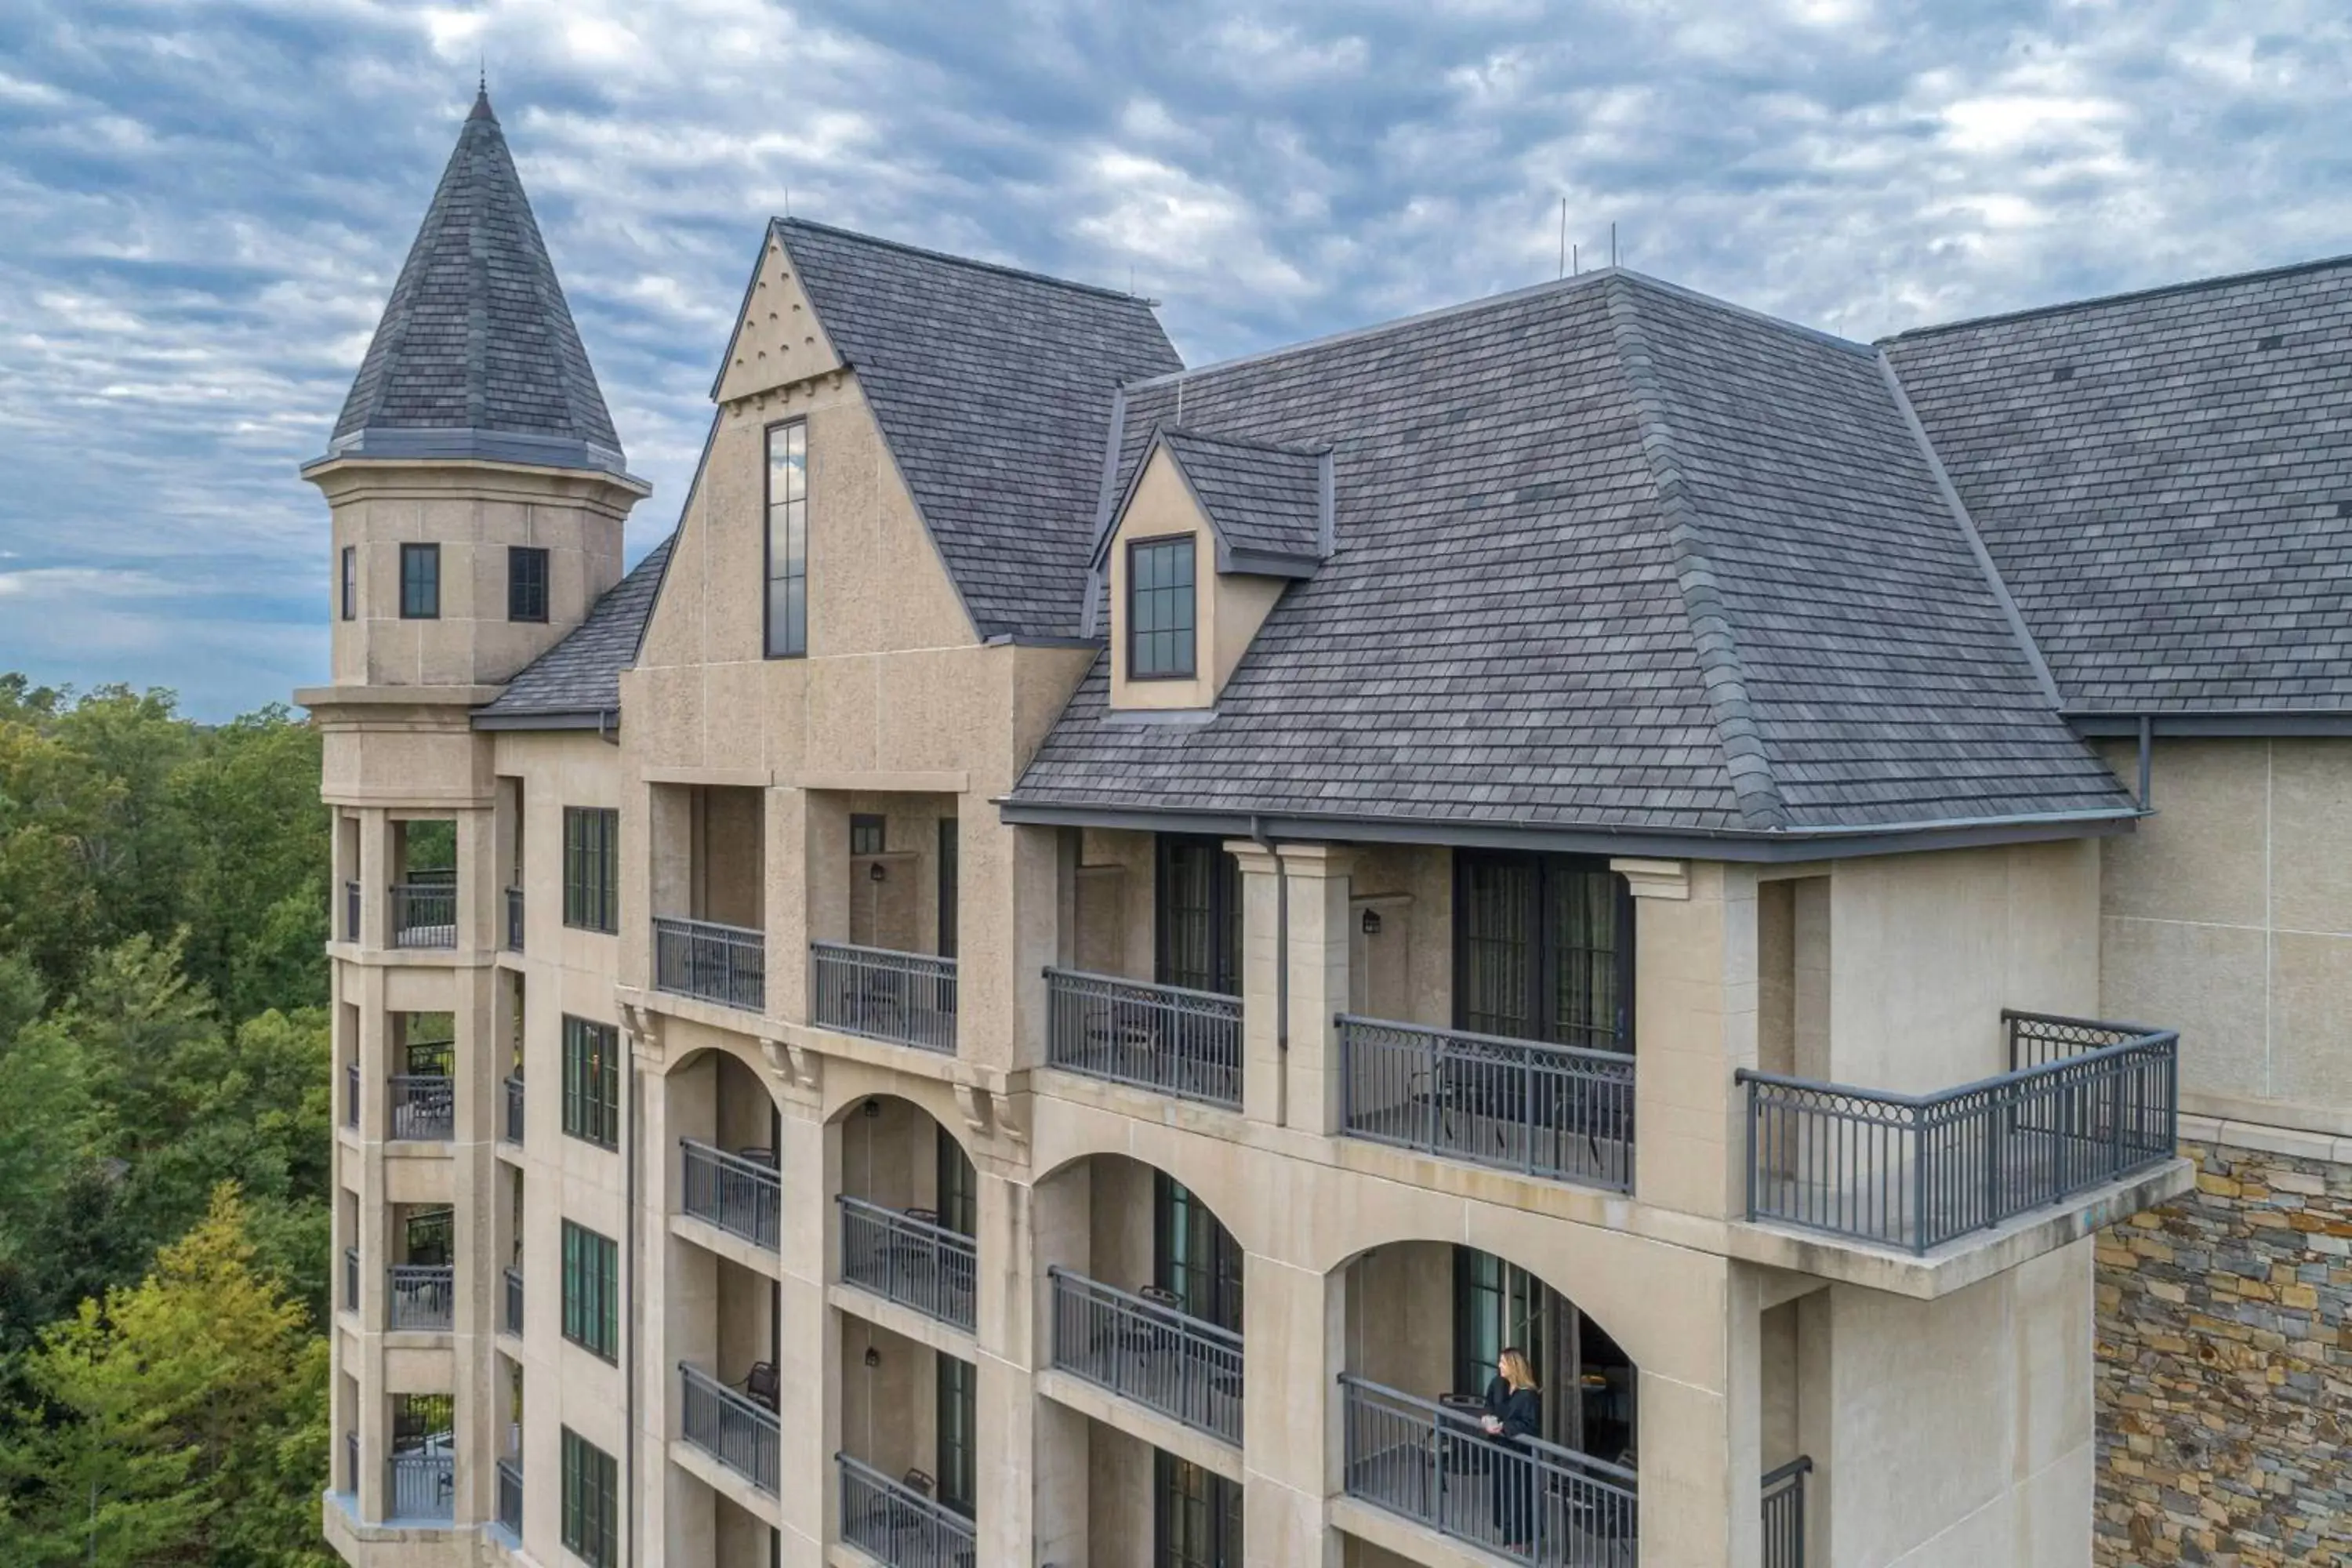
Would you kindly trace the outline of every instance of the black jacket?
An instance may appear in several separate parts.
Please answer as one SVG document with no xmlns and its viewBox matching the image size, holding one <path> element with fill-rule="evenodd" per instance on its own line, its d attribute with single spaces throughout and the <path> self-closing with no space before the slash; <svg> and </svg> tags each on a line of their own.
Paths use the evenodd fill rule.
<svg viewBox="0 0 2352 1568">
<path fill-rule="evenodd" d="M 1531 1388 L 1512 1391 L 1506 1381 L 1499 1374 L 1489 1382 L 1485 1396 L 1487 1413 L 1500 1420 L 1503 1425 L 1499 1438 L 1512 1440 L 1536 1433 L 1540 1426 L 1540 1404 L 1538 1391 Z"/>
</svg>

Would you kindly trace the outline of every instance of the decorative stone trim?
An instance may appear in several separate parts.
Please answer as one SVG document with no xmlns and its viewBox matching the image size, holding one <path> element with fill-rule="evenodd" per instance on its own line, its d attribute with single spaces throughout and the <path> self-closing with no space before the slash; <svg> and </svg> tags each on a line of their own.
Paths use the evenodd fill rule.
<svg viewBox="0 0 2352 1568">
<path fill-rule="evenodd" d="M 1619 858 L 1610 860 L 1611 869 L 1627 878 L 1633 897 L 1686 900 L 1690 898 L 1688 866 L 1686 861 Z"/>
</svg>

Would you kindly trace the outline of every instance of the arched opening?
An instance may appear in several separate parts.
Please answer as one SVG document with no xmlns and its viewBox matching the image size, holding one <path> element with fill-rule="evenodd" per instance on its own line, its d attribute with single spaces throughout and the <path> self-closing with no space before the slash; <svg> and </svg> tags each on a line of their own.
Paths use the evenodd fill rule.
<svg viewBox="0 0 2352 1568">
<path fill-rule="evenodd" d="M 1635 1562 L 1638 1368 L 1608 1331 L 1549 1282 L 1503 1258 L 1460 1244 L 1413 1240 L 1376 1248 L 1352 1258 L 1345 1269 L 1345 1489 L 1348 1494 L 1512 1559 L 1548 1568 L 1601 1568 Z M 1528 1382 L 1513 1388 L 1497 1370 L 1507 1350 L 1524 1356 Z"/>
</svg>

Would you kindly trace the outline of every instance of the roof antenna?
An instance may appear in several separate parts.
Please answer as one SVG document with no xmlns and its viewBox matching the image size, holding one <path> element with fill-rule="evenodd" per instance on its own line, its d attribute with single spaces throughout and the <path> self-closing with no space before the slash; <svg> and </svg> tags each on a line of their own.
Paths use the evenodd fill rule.
<svg viewBox="0 0 2352 1568">
<path fill-rule="evenodd" d="M 1559 270 L 1555 277 L 1566 277 L 1568 261 L 1568 242 L 1566 233 L 1568 216 L 1568 198 L 1563 196 L 1560 202 L 1559 233 L 1560 253 Z"/>
<path fill-rule="evenodd" d="M 1573 244 L 1570 247 L 1570 258 L 1571 276 L 1580 276 L 1580 246 Z"/>
<path fill-rule="evenodd" d="M 1618 266 L 1617 224 L 1612 220 L 1611 226 L 1611 265 L 1612 268 Z"/>
</svg>

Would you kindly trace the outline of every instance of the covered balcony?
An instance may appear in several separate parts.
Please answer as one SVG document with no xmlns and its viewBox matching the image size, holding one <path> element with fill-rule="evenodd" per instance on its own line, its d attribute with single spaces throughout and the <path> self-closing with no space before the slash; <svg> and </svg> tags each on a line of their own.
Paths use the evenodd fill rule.
<svg viewBox="0 0 2352 1568">
<path fill-rule="evenodd" d="M 778 1149 L 780 1112 L 756 1071 L 742 1059 L 724 1050 L 705 1050 L 690 1057 L 663 1079 L 669 1125 L 677 1131 L 676 1213 L 705 1224 L 764 1253 L 774 1254 L 780 1246 L 782 1200 Z"/>
<path fill-rule="evenodd" d="M 810 1023 L 841 1033 L 950 1056 L 957 1050 L 959 823 L 953 795 L 856 795 L 834 798 L 835 816 L 823 831 L 845 833 L 845 843 L 830 844 L 809 869 L 812 879 L 843 877 L 840 902 L 813 890 L 809 984 Z"/>
<path fill-rule="evenodd" d="M 842 1324 L 841 1451 L 835 1455 L 842 1542 L 894 1568 L 941 1568 L 974 1563 L 976 1505 L 977 1376 L 975 1363 L 870 1322 L 845 1319 Z"/>
<path fill-rule="evenodd" d="M 395 1253 L 386 1270 L 386 1330 L 396 1331 L 447 1332 L 454 1326 L 455 1275 L 453 1261 L 453 1211 L 446 1205 L 395 1205 L 388 1233 Z"/>
<path fill-rule="evenodd" d="M 448 819 L 395 820 L 392 825 L 392 880 L 389 888 L 388 927 L 391 946 L 406 949 L 446 949 L 457 946 L 457 882 L 455 822 Z"/>
<path fill-rule="evenodd" d="M 739 1503 L 778 1495 L 781 1455 L 778 1283 L 771 1275 L 736 1258 L 672 1239 L 669 1273 L 678 1359 L 672 1374 L 678 1443 L 699 1457 L 698 1472 L 724 1497 L 731 1487 Z"/>
<path fill-rule="evenodd" d="M 656 990 L 749 1013 L 759 1014 L 766 1007 L 765 869 L 764 800 L 761 790 L 743 787 L 656 785 L 653 792 L 653 977 Z"/>
<path fill-rule="evenodd" d="M 977 1533 L 973 1520 L 921 1489 L 928 1477 L 919 1472 L 896 1479 L 842 1452 L 835 1457 L 839 1479 L 839 1510 L 843 1541 L 877 1561 L 895 1568 L 970 1568 L 977 1560 Z"/>
<path fill-rule="evenodd" d="M 448 1014 L 395 1013 L 389 1016 L 391 1037 L 386 1045 L 395 1069 L 388 1078 L 387 1136 L 394 1141 L 446 1142 L 455 1137 L 455 1019 Z"/>
<path fill-rule="evenodd" d="M 840 1221 L 841 1279 L 844 1284 L 968 1333 L 975 1331 L 977 1290 L 977 1174 L 956 1135 L 917 1105 L 897 1097 L 880 1096 L 865 1100 L 842 1118 L 841 1166 L 845 1191 L 835 1197 Z"/>
<path fill-rule="evenodd" d="M 739 1384 L 728 1384 L 683 1362 L 678 1367 L 681 1439 L 766 1494 L 774 1495 L 779 1483 L 781 1429 L 777 1410 L 778 1394 L 772 1363 L 757 1363 Z"/>
<path fill-rule="evenodd" d="M 448 1394 L 405 1394 L 393 1396 L 391 1439 L 384 1513 L 386 1523 L 446 1524 L 455 1519 L 455 1447 L 452 1401 Z"/>
</svg>

